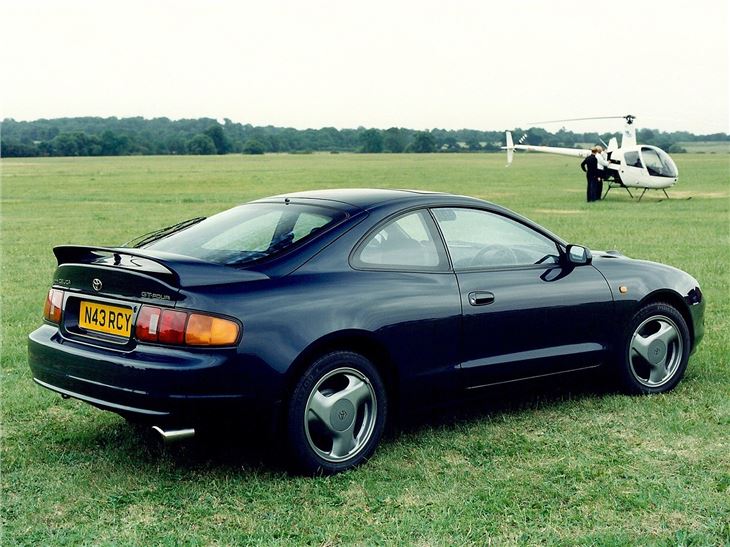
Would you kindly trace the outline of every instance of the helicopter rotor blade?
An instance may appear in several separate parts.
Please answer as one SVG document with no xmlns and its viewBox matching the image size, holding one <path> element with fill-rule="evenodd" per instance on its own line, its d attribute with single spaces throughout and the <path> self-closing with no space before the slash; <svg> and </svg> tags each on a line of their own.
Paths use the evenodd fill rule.
<svg viewBox="0 0 730 547">
<path fill-rule="evenodd" d="M 616 119 L 625 119 L 631 123 L 635 118 L 635 116 L 628 114 L 630 115 L 616 116 L 588 117 L 582 118 L 565 119 L 557 120 L 538 121 L 528 122 L 530 124 L 535 124 L 558 123 L 562 122 L 583 121 L 595 120 Z"/>
</svg>

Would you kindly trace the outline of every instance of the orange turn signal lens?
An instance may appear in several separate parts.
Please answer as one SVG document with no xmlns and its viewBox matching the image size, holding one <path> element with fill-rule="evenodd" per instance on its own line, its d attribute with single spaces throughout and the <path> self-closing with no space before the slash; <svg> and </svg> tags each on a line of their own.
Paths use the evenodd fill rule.
<svg viewBox="0 0 730 547">
<path fill-rule="evenodd" d="M 234 345 L 239 336 L 239 325 L 233 321 L 203 314 L 143 305 L 137 317 L 135 333 L 138 341 L 174 345 L 215 346 Z"/>
<path fill-rule="evenodd" d="M 235 343 L 238 338 L 239 332 L 239 326 L 235 322 L 220 318 L 199 314 L 190 314 L 187 326 L 185 332 L 185 341 L 187 345 L 206 346 L 216 346 L 231 345 Z"/>
<path fill-rule="evenodd" d="M 55 289 L 50 289 L 47 296 L 44 307 L 44 318 L 49 321 L 58 324 L 60 324 L 63 301 L 63 291 Z"/>
</svg>

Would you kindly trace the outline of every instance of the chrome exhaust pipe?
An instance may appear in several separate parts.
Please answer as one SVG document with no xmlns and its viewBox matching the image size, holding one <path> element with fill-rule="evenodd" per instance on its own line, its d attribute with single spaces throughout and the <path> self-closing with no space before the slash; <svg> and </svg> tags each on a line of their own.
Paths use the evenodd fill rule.
<svg viewBox="0 0 730 547">
<path fill-rule="evenodd" d="M 165 444 L 167 444 L 179 441 L 186 439 L 191 438 L 195 435 L 195 429 L 191 428 L 172 430 L 165 430 L 158 426 L 153 426 L 152 429 L 160 435 L 163 440 Z"/>
</svg>

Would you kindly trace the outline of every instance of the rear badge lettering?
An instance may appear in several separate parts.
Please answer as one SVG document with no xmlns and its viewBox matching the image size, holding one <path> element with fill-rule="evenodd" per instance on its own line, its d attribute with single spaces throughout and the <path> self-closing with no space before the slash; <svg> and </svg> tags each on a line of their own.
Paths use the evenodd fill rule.
<svg viewBox="0 0 730 547">
<path fill-rule="evenodd" d="M 154 293 L 145 291 L 141 291 L 141 296 L 142 298 L 159 300 L 169 300 L 171 299 L 169 295 L 158 293 Z"/>
</svg>

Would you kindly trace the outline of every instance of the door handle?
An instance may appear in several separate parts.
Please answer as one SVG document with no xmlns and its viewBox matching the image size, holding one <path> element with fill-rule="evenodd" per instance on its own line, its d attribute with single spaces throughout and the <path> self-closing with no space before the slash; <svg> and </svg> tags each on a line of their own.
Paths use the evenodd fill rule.
<svg viewBox="0 0 730 547">
<path fill-rule="evenodd" d="M 485 291 L 475 291 L 469 293 L 468 297 L 470 305 L 475 306 L 487 305 L 493 303 L 495 299 L 495 295 L 491 292 Z"/>
</svg>

